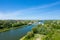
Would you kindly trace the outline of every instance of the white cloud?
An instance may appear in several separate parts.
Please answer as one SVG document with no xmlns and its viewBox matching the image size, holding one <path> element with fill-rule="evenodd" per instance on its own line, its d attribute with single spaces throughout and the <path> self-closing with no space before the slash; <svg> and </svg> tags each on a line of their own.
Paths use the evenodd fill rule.
<svg viewBox="0 0 60 40">
<path fill-rule="evenodd" d="M 23 10 L 19 10 L 14 12 L 10 12 L 6 13 L 0 12 L 0 19 L 30 19 L 30 18 L 33 19 L 38 19 L 37 16 L 27 17 L 23 16 L 25 17 L 20 16 L 23 14 L 25 15 L 26 13 L 26 15 L 30 13 L 32 13 L 36 11 L 36 9 L 39 9 L 51 7 L 57 5 L 59 5 L 60 3 L 60 2 L 56 2 L 54 3 L 53 3 L 45 5 L 35 7 L 29 8 Z M 19 17 L 18 18 L 18 16 L 19 16 Z M 20 18 L 20 17 L 21 17 L 22 18 Z"/>
<path fill-rule="evenodd" d="M 0 12 L 0 19 L 16 19 L 20 12 L 14 12 L 4 13 Z"/>
<path fill-rule="evenodd" d="M 56 5 L 60 5 L 60 0 L 59 2 L 55 2 L 53 3 L 40 6 L 32 7 L 33 8 L 29 8 L 27 9 L 31 10 L 34 9 L 32 10 L 39 9 L 51 7 Z M 27 10 L 26 8 L 25 10 Z"/>
</svg>

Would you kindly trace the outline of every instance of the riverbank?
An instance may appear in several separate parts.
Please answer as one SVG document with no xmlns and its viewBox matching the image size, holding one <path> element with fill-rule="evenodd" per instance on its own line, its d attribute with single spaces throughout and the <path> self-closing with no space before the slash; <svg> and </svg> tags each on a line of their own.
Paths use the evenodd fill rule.
<svg viewBox="0 0 60 40">
<path fill-rule="evenodd" d="M 0 32 L 4 32 L 8 31 L 12 29 L 23 28 L 21 27 L 29 26 L 27 25 L 21 25 L 23 26 L 16 27 L 8 28 L 0 29 Z"/>
<path fill-rule="evenodd" d="M 43 24 L 44 25 L 40 24 L 38 25 L 29 32 L 23 37 L 19 40 L 60 40 L 60 22 L 59 24 L 60 21 L 48 21 Z"/>
<path fill-rule="evenodd" d="M 29 40 L 43 40 L 43 39 L 45 36 L 46 35 L 34 34 L 34 37 L 31 37 Z M 27 40 L 29 39 L 26 39 L 27 35 L 26 35 L 19 40 Z"/>
<path fill-rule="evenodd" d="M 35 22 L 31 20 L 0 20 L 0 32 L 2 32 L 7 31 L 11 29 L 15 29 L 25 25 L 29 25 Z"/>
</svg>

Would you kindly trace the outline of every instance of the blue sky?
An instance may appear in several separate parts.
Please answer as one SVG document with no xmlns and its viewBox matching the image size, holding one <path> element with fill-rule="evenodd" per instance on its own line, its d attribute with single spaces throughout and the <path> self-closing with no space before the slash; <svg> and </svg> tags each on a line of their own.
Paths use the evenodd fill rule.
<svg viewBox="0 0 60 40">
<path fill-rule="evenodd" d="M 0 0 L 0 18 L 1 20 L 10 19 L 15 19 L 19 20 L 17 19 L 30 20 L 38 20 L 36 19 L 42 20 L 55 19 L 60 19 L 60 0 Z"/>
</svg>

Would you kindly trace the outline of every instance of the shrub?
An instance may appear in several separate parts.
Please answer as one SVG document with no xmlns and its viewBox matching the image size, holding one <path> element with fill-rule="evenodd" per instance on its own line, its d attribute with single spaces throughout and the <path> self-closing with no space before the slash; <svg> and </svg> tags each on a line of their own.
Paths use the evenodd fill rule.
<svg viewBox="0 0 60 40">
<path fill-rule="evenodd" d="M 26 39 L 27 37 L 28 39 L 32 37 L 34 37 L 34 33 L 32 32 L 28 32 L 27 35 Z"/>
<path fill-rule="evenodd" d="M 33 33 L 38 33 L 38 28 L 34 28 L 32 29 Z"/>
</svg>

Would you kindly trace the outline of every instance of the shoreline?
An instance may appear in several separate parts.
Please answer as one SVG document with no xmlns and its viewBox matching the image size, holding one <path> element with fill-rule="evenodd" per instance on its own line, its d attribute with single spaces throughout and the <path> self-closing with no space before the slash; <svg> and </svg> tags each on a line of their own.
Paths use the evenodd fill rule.
<svg viewBox="0 0 60 40">
<path fill-rule="evenodd" d="M 8 30 L 15 29 L 22 28 L 24 26 L 29 26 L 27 25 L 21 25 L 23 26 L 16 27 L 8 28 L 0 29 L 0 33 L 3 32 L 10 31 Z"/>
</svg>

